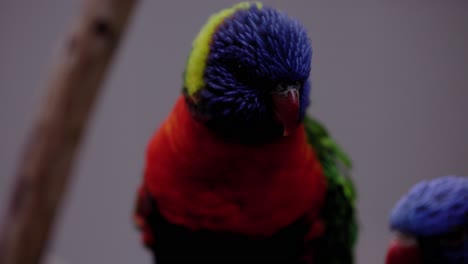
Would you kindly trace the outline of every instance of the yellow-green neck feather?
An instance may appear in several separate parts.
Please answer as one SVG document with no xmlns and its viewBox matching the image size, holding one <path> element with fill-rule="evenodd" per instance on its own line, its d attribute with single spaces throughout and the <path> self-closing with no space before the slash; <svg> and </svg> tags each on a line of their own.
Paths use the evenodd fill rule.
<svg viewBox="0 0 468 264">
<path fill-rule="evenodd" d="M 189 56 L 185 74 L 185 86 L 189 95 L 191 96 L 199 90 L 205 85 L 203 77 L 209 53 L 212 37 L 219 26 L 226 18 L 231 16 L 238 10 L 248 9 L 255 4 L 258 8 L 262 8 L 262 4 L 258 2 L 250 3 L 252 2 L 241 2 L 229 8 L 224 9 L 212 15 L 202 28 L 193 42 L 192 46 L 192 50 Z"/>
</svg>

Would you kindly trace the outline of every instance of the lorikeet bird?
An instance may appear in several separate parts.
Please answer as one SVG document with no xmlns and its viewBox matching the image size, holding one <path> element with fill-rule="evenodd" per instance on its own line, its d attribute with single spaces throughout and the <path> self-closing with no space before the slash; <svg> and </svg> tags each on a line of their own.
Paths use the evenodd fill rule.
<svg viewBox="0 0 468 264">
<path fill-rule="evenodd" d="M 184 74 L 184 87 L 172 111 L 151 139 L 148 146 L 143 182 L 139 191 L 136 205 L 135 220 L 141 231 L 144 243 L 154 254 L 158 264 L 202 261 L 224 263 L 262 262 L 281 263 L 353 263 L 353 249 L 357 234 L 355 211 L 356 190 L 349 175 L 351 161 L 334 141 L 322 124 L 305 113 L 309 103 L 311 59 L 312 53 L 311 44 L 305 29 L 298 21 L 275 9 L 256 3 L 243 2 L 212 15 L 194 40 Z"/>
<path fill-rule="evenodd" d="M 396 234 L 389 247 L 386 258 L 386 264 L 468 264 L 468 177 L 454 176 L 445 176 L 428 181 L 419 182 L 404 196 L 398 202 L 393 209 L 390 216 L 390 227 Z"/>
</svg>

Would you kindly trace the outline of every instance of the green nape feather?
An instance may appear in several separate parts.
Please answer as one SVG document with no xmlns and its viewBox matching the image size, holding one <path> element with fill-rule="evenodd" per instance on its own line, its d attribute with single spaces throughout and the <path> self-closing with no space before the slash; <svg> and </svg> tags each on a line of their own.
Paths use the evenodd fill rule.
<svg viewBox="0 0 468 264">
<path fill-rule="evenodd" d="M 325 235 L 317 243 L 317 263 L 332 264 L 350 264 L 354 263 L 354 250 L 357 239 L 358 226 L 356 216 L 356 203 L 357 195 L 354 184 L 349 174 L 353 164 L 346 154 L 332 138 L 326 129 L 319 121 L 306 115 L 304 122 L 305 129 L 307 134 L 308 140 L 315 150 L 326 175 L 328 183 L 328 187 L 326 201 L 322 213 L 326 227 Z"/>
</svg>

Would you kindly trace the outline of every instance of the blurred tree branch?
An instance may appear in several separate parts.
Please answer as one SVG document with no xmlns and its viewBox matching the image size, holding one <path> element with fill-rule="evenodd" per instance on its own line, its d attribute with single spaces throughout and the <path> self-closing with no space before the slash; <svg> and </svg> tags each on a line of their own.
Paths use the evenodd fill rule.
<svg viewBox="0 0 468 264">
<path fill-rule="evenodd" d="M 15 177 L 10 203 L 5 214 L 5 220 L 0 238 L 0 264 L 25 264 L 40 263 L 48 244 L 48 239 L 53 229 L 54 220 L 60 208 L 62 199 L 65 194 L 76 155 L 81 143 L 93 105 L 104 80 L 137 1 L 133 0 L 86 0 L 76 22 L 71 30 L 70 35 L 66 38 L 56 66 L 51 73 L 48 85 L 47 95 L 24 149 Z"/>
</svg>

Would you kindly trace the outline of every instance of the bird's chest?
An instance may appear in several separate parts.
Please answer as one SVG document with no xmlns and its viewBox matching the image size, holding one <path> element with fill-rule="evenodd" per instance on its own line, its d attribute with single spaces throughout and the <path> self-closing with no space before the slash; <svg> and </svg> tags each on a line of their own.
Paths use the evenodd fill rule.
<svg viewBox="0 0 468 264">
<path fill-rule="evenodd" d="M 203 230 L 233 232 L 255 236 L 268 236 L 291 223 L 310 211 L 320 208 L 325 192 L 325 182 L 320 165 L 312 151 L 303 138 L 292 138 L 286 141 L 270 145 L 252 147 L 226 144 L 203 137 L 185 141 L 173 141 L 161 135 L 153 140 L 153 145 L 158 146 L 153 149 L 148 157 L 145 181 L 156 201 L 161 214 L 172 223 L 182 225 L 194 230 Z"/>
<path fill-rule="evenodd" d="M 185 164 L 181 161 L 169 163 L 163 162 L 155 162 L 153 169 L 155 179 L 154 184 L 150 186 L 163 216 L 172 222 L 197 230 L 228 231 L 263 236 L 267 236 L 284 227 L 306 213 L 313 208 L 319 208 L 324 187 L 323 177 L 313 162 L 305 163 L 300 166 L 292 166 L 279 162 L 270 162 L 247 154 L 234 160 L 215 159 L 204 164 Z"/>
</svg>

